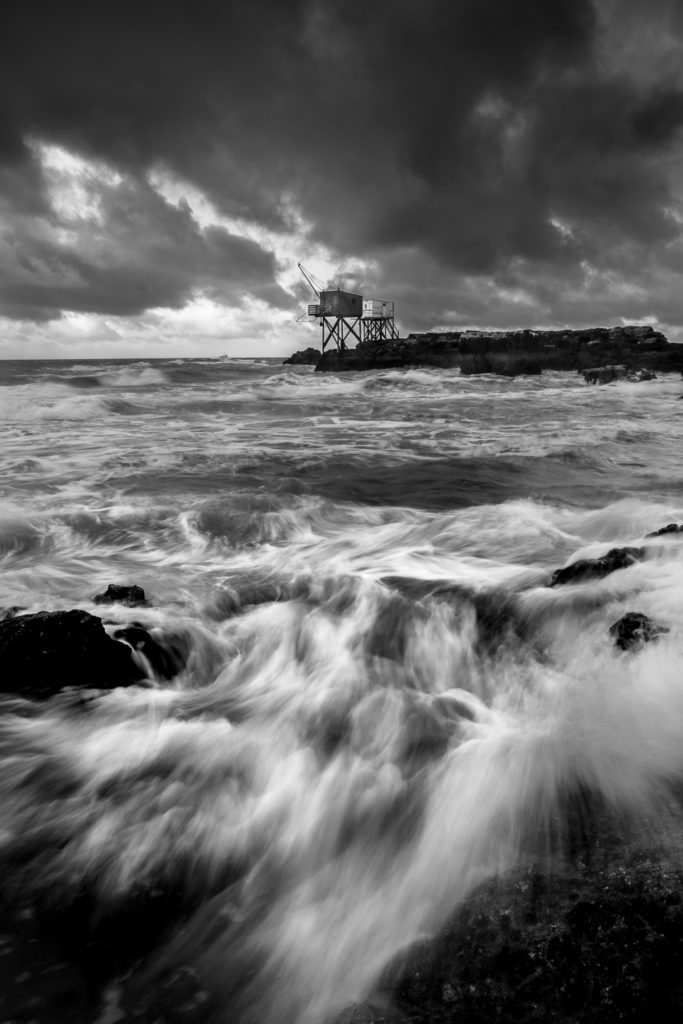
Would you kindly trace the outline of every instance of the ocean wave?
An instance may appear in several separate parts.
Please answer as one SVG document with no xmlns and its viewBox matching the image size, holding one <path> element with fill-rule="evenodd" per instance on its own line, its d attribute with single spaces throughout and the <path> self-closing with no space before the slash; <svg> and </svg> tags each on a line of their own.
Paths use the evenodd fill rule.
<svg viewBox="0 0 683 1024">
<path fill-rule="evenodd" d="M 122 415 L 130 415 L 143 410 L 124 400 L 109 398 L 100 394 L 74 393 L 68 384 L 46 384 L 40 385 L 24 385 L 0 392 L 0 420 L 7 422 L 24 422 L 48 420 L 70 420 L 95 421 L 112 413 Z"/>
<path fill-rule="evenodd" d="M 143 387 L 158 384 L 166 384 L 171 382 L 167 373 L 163 370 L 145 363 L 139 363 L 133 365 L 110 370 L 98 376 L 102 383 L 111 387 Z"/>
</svg>

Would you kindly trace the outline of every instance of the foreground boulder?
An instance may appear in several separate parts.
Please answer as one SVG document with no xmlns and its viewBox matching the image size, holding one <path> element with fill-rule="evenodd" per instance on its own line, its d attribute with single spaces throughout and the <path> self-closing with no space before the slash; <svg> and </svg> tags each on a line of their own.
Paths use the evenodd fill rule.
<svg viewBox="0 0 683 1024">
<path fill-rule="evenodd" d="M 144 589 L 136 585 L 124 585 L 110 584 L 105 592 L 94 597 L 95 604 L 105 604 L 120 603 L 130 607 L 148 606 L 150 602 L 146 601 Z"/>
<path fill-rule="evenodd" d="M 136 663 L 128 646 L 108 636 L 100 619 L 83 610 L 69 610 L 16 616 L 0 622 L 0 692 L 16 694 L 34 699 L 46 699 L 66 687 L 114 688 L 139 682 L 145 675 Z"/>
<path fill-rule="evenodd" d="M 602 578 L 613 572 L 630 566 L 643 557 L 644 553 L 643 548 L 626 547 L 610 549 L 605 555 L 595 559 L 581 559 L 555 571 L 552 576 L 549 586 L 553 587 L 559 585 L 571 583 L 581 583 L 589 580 Z"/>
<path fill-rule="evenodd" d="M 683 958 L 683 907 L 680 888 L 683 876 L 678 864 L 631 856 L 613 848 L 603 862 L 590 859 L 587 869 L 577 865 L 553 876 L 534 870 L 487 884 L 465 902 L 447 933 L 408 952 L 387 975 L 387 988 L 398 1013 L 387 1018 L 383 1012 L 348 1018 L 375 1024 L 391 1021 L 419 1024 L 489 1024 L 494 1021 L 526 1024 L 670 1024 L 683 1018 L 683 992 L 680 981 Z"/>
<path fill-rule="evenodd" d="M 660 636 L 669 632 L 668 627 L 662 626 L 654 622 L 647 616 L 638 612 L 629 612 L 611 626 L 609 630 L 610 634 L 615 640 L 615 645 L 625 651 L 637 651 L 646 643 Z"/>
</svg>

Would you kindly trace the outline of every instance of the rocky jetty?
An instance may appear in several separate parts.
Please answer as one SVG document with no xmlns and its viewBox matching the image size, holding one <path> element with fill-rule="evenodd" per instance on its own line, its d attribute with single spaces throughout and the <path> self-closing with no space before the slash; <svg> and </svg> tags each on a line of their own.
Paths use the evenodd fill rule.
<svg viewBox="0 0 683 1024">
<path fill-rule="evenodd" d="M 683 371 L 683 345 L 670 344 L 664 335 L 650 326 L 635 325 L 608 328 L 602 327 L 577 330 L 465 331 L 431 332 L 380 342 L 361 341 L 356 348 L 340 352 L 330 349 L 321 356 L 315 349 L 308 349 L 318 357 L 316 368 L 319 372 L 375 369 L 415 366 L 458 368 L 465 374 L 494 373 L 506 375 L 537 374 L 545 370 L 593 371 L 605 367 L 622 367 L 626 376 L 643 371 Z M 301 362 L 302 353 L 297 353 L 286 362 Z"/>
</svg>

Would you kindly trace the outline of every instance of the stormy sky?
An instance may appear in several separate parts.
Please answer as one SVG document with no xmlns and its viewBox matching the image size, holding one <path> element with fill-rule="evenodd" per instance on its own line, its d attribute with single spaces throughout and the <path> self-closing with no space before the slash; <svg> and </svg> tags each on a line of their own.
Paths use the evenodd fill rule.
<svg viewBox="0 0 683 1024">
<path fill-rule="evenodd" d="M 673 340 L 683 340 L 680 273 L 683 268 L 683 5 L 674 0 L 277 0 L 165 2 L 23 0 L 5 7 L 0 38 L 0 355 L 276 354 L 317 342 L 315 329 L 294 322 L 310 297 L 297 274 L 298 259 L 319 276 L 374 297 L 394 298 L 402 332 L 451 326 L 506 327 L 658 322 Z"/>
</svg>

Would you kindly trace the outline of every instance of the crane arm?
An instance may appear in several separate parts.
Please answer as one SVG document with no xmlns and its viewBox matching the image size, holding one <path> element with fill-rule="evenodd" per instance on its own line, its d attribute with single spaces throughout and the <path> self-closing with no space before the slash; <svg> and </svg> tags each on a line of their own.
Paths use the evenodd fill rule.
<svg viewBox="0 0 683 1024">
<path fill-rule="evenodd" d="M 308 271 L 306 269 L 300 261 L 297 266 L 302 275 L 317 297 L 320 298 L 320 292 L 324 289 L 324 285 L 319 281 Z"/>
</svg>

